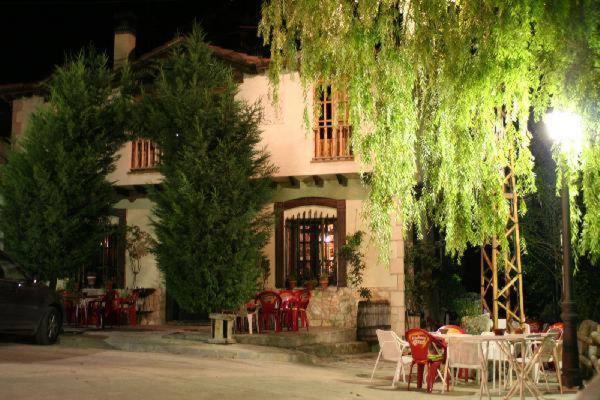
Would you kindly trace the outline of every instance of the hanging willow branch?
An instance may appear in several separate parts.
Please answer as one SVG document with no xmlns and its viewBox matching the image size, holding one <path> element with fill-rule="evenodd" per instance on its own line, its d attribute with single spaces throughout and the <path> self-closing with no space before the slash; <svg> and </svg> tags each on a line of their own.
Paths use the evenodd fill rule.
<svg viewBox="0 0 600 400">
<path fill-rule="evenodd" d="M 561 65 L 573 51 L 559 46 L 566 34 L 584 37 L 596 34 L 596 30 L 581 33 L 582 27 L 567 30 L 575 9 L 546 7 L 543 1 L 467 1 L 424 0 L 406 1 L 378 0 L 271 0 L 264 3 L 259 31 L 271 51 L 270 76 L 276 90 L 281 72 L 299 71 L 305 90 L 315 83 L 325 81 L 348 90 L 353 148 L 366 169 L 372 169 L 367 215 L 370 226 L 383 250 L 387 250 L 391 233 L 391 221 L 398 218 L 406 228 L 427 220 L 442 228 L 446 234 L 447 250 L 452 254 L 461 254 L 468 245 L 481 245 L 493 235 L 502 238 L 509 210 L 502 193 L 503 170 L 513 160 L 520 195 L 535 191 L 527 123 L 532 108 L 538 117 L 547 107 L 567 98 L 579 105 L 577 97 L 565 89 L 568 65 Z M 583 227 L 591 232 L 600 230 L 596 217 Z M 590 200 L 585 204 L 600 209 L 600 201 Z M 598 241 L 588 240 L 588 247 L 600 247 Z M 422 185 L 421 195 L 417 197 L 416 184 Z M 590 185 L 598 185 L 597 172 Z M 587 79 L 597 80 L 594 74 L 588 74 Z M 581 7 L 593 8 L 590 2 Z"/>
</svg>

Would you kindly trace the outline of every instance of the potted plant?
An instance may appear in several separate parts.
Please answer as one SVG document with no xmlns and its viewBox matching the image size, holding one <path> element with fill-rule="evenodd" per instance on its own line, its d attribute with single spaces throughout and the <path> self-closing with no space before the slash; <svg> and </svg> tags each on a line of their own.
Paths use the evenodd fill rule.
<svg viewBox="0 0 600 400">
<path fill-rule="evenodd" d="M 295 271 L 291 271 L 287 278 L 288 288 L 289 289 L 291 290 L 295 288 L 297 284 L 297 279 Z"/>
<path fill-rule="evenodd" d="M 309 279 L 311 280 L 307 280 L 304 284 L 305 288 L 309 290 L 313 290 L 318 284 L 318 281 L 315 279 Z"/>
<path fill-rule="evenodd" d="M 324 272 L 322 272 L 319 279 L 319 284 L 322 289 L 326 289 L 329 285 L 329 279 L 328 275 Z"/>
<path fill-rule="evenodd" d="M 88 284 L 88 287 L 92 288 L 95 287 L 97 277 L 96 273 L 92 271 L 88 271 L 86 275 L 86 279 Z"/>
<path fill-rule="evenodd" d="M 261 258 L 260 264 L 261 278 L 261 286 L 263 291 L 266 289 L 269 277 L 270 277 L 270 261 L 268 257 L 267 257 L 263 254 Z"/>
<path fill-rule="evenodd" d="M 127 226 L 126 231 L 126 247 L 129 258 L 129 263 L 133 276 L 132 287 L 136 287 L 137 276 L 141 271 L 142 266 L 141 259 L 146 256 L 155 244 L 154 240 L 150 234 L 142 230 L 137 226 Z"/>
<path fill-rule="evenodd" d="M 346 238 L 346 243 L 341 247 L 340 254 L 342 258 L 346 261 L 349 267 L 348 274 L 348 280 L 349 286 L 355 288 L 363 301 L 369 302 L 371 298 L 372 294 L 370 289 L 362 286 L 363 280 L 363 274 L 366 267 L 364 260 L 364 254 L 359 250 L 363 240 L 364 232 L 359 230 Z"/>
</svg>

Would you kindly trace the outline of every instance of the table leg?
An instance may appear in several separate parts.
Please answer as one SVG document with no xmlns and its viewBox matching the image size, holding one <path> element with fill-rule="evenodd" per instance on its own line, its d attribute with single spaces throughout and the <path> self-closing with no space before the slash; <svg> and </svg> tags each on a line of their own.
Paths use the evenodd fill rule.
<svg viewBox="0 0 600 400">
<path fill-rule="evenodd" d="M 487 344 L 485 352 L 485 357 L 484 355 L 482 345 L 483 347 L 483 342 L 482 342 L 479 349 L 480 355 L 481 370 L 480 383 L 480 399 L 485 391 L 489 400 L 491 397 L 489 391 L 487 379 L 488 379 L 488 371 L 487 362 L 489 354 L 489 341 Z"/>
<path fill-rule="evenodd" d="M 500 348 L 504 352 L 508 359 L 510 366 L 514 369 L 517 374 L 517 381 L 513 382 L 511 387 L 504 399 L 505 400 L 512 398 L 515 392 L 519 391 L 519 395 L 521 399 L 524 399 L 526 389 L 537 399 L 543 398 L 542 394 L 528 378 L 528 376 L 539 355 L 539 349 L 527 364 L 526 357 L 522 357 L 522 362 L 520 363 L 516 360 L 516 356 L 507 347 L 506 343 L 498 342 Z"/>
</svg>

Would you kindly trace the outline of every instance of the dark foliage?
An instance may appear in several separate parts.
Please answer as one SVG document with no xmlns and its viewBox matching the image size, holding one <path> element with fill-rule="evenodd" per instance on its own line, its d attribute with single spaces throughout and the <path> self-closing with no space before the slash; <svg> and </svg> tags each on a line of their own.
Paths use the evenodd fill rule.
<svg viewBox="0 0 600 400">
<path fill-rule="evenodd" d="M 267 242 L 272 221 L 270 213 L 265 211 L 272 194 L 269 176 L 274 171 L 267 153 L 259 148 L 260 134 L 258 128 L 260 109 L 258 105 L 248 105 L 235 99 L 237 88 L 233 80 L 232 71 L 213 57 L 199 28 L 195 27 L 190 35 L 155 67 L 153 91 L 140 103 L 137 111 L 138 131 L 155 140 L 162 152 L 160 170 L 164 176 L 161 189 L 150 194 L 155 204 L 153 221 L 158 242 L 155 251 L 159 267 L 165 278 L 167 289 L 180 306 L 192 312 L 235 309 L 254 295 L 261 276 L 262 249 Z"/>
<path fill-rule="evenodd" d="M 56 70 L 48 84 L 49 94 L 48 103 L 36 110 L 31 116 L 24 136 L 15 146 L 16 150 L 9 155 L 7 164 L 2 168 L 0 178 L 0 193 L 3 199 L 0 208 L 0 225 L 6 251 L 30 273 L 55 285 L 57 279 L 70 276 L 91 261 L 106 231 L 106 223 L 116 199 L 111 183 L 106 180 L 107 174 L 113 170 L 117 151 L 126 139 L 126 129 L 130 99 L 127 94 L 130 88 L 127 70 L 122 74 L 121 95 L 114 90 L 115 74 L 107 67 L 107 58 L 92 49 L 81 53 Z"/>
</svg>

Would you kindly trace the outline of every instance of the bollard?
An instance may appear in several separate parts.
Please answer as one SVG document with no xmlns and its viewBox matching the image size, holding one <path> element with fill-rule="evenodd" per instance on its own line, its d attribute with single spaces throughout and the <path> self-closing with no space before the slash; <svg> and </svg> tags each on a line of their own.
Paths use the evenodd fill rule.
<svg viewBox="0 0 600 400">
<path fill-rule="evenodd" d="M 233 328 L 235 323 L 236 315 L 232 314 L 214 313 L 209 315 L 209 317 L 211 320 L 211 337 L 208 341 L 209 343 L 218 344 L 228 344 L 237 343 L 233 337 Z"/>
</svg>

